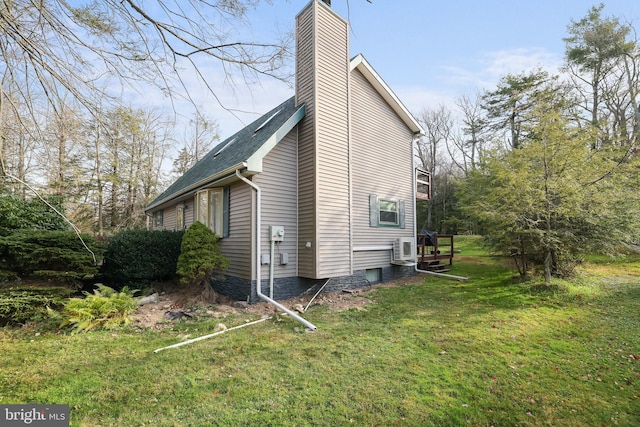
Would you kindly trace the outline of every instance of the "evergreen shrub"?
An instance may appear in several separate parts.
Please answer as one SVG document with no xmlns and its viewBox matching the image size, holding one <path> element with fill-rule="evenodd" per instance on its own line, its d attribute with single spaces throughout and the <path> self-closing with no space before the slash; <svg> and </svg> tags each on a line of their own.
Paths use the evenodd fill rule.
<svg viewBox="0 0 640 427">
<path fill-rule="evenodd" d="M 230 262 L 224 257 L 218 244 L 218 238 L 213 231 L 200 222 L 196 221 L 188 228 L 183 237 L 180 254 L 177 265 L 177 273 L 182 284 L 207 285 L 207 281 L 215 273 L 227 268 Z"/>
<path fill-rule="evenodd" d="M 44 320 L 47 316 L 47 309 L 61 307 L 69 293 L 69 289 L 31 289 L 10 288 L 6 289 L 0 289 L 0 326 L 13 326 L 33 321 Z"/>
<path fill-rule="evenodd" d="M 128 284 L 146 284 L 173 278 L 176 273 L 176 266 L 180 252 L 180 247 L 184 232 L 180 231 L 132 229 L 122 231 L 112 237 L 107 243 L 103 265 L 101 270 L 104 280 L 117 287 Z"/>
<path fill-rule="evenodd" d="M 0 198 L 0 235 L 6 235 L 11 234 L 17 230 L 28 229 L 51 230 L 68 230 L 69 226 L 64 219 L 47 205 L 37 198 L 29 199 L 18 197 L 14 195 L 2 195 Z M 60 212 L 64 213 L 63 201 L 61 197 L 49 196 L 46 200 Z"/>
<path fill-rule="evenodd" d="M 82 235 L 82 239 L 95 255 L 95 259 L 75 233 L 70 231 L 27 229 L 23 229 L 6 236 L 0 236 L 0 271 L 11 272 L 22 278 L 42 278 L 58 280 L 65 283 L 72 283 L 94 277 L 98 272 L 98 267 L 96 263 L 100 261 L 103 251 L 103 245 L 92 237 L 88 235 Z"/>
</svg>

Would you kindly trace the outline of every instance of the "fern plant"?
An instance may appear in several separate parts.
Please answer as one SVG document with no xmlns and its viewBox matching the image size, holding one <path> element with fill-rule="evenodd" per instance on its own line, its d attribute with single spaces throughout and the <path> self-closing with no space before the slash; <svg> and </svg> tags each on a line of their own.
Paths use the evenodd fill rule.
<svg viewBox="0 0 640 427">
<path fill-rule="evenodd" d="M 72 333 L 83 332 L 99 328 L 110 329 L 129 324 L 131 320 L 131 315 L 136 311 L 138 304 L 134 297 L 137 290 L 130 290 L 125 286 L 120 292 L 101 284 L 97 284 L 97 289 L 92 293 L 85 292 L 85 298 L 71 298 L 65 304 L 61 313 L 50 311 L 51 316 L 61 321 L 61 327 L 72 326 Z"/>
</svg>

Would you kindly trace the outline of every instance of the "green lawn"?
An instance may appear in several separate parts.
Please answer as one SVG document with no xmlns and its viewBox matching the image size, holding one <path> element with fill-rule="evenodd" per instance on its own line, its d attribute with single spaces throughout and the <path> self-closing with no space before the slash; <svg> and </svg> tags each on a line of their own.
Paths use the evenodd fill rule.
<svg viewBox="0 0 640 427">
<path fill-rule="evenodd" d="M 73 335 L 11 329 L 0 329 L 0 403 L 63 403 L 71 406 L 71 424 L 81 426 L 196 426 L 213 425 L 290 426 L 391 425 L 424 426 L 495 425 L 636 426 L 640 420 L 640 257 L 618 259 L 592 258 L 573 281 L 558 281 L 548 288 L 538 282 L 518 283 L 506 260 L 484 254 L 477 238 L 460 238 L 455 242 L 462 251 L 450 273 L 470 277 L 466 283 L 429 277 L 421 284 L 377 288 L 365 295 L 374 301 L 363 309 L 335 313 L 315 305 L 304 316 L 319 327 L 316 333 L 307 333 L 292 319 L 270 320 L 200 342 L 154 354 L 152 350 L 181 341 L 187 335 L 194 337 L 212 332 L 214 322 L 187 321 L 160 332 L 128 329 Z M 256 319 L 248 316 L 224 319 L 228 327 Z"/>
</svg>

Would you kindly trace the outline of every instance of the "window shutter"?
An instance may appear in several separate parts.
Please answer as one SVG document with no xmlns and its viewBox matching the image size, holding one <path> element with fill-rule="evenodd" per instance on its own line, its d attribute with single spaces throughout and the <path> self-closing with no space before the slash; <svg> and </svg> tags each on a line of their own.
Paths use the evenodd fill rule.
<svg viewBox="0 0 640 427">
<path fill-rule="evenodd" d="M 405 215 L 405 204 L 404 200 L 400 200 L 398 206 L 399 221 L 399 225 L 401 229 L 405 229 L 406 228 Z"/>
<path fill-rule="evenodd" d="M 370 222 L 370 227 L 377 227 L 379 224 L 379 220 L 378 216 L 379 212 L 379 200 L 376 194 L 371 194 L 369 197 Z"/>
<path fill-rule="evenodd" d="M 230 208 L 230 187 L 224 187 L 223 192 L 223 233 L 222 237 L 229 237 L 230 221 L 230 214 L 229 216 Z"/>
</svg>

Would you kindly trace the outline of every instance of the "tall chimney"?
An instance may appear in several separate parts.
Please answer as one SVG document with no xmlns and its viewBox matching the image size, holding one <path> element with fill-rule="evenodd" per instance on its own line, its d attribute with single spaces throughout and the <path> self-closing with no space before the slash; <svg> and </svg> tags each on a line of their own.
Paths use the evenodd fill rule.
<svg viewBox="0 0 640 427">
<path fill-rule="evenodd" d="M 351 239 L 349 174 L 349 115 L 348 102 L 349 64 L 349 37 L 348 22 L 331 9 L 321 5 L 320 0 L 314 0 L 297 16 L 296 73 L 296 104 L 305 104 L 306 112 L 298 127 L 298 217 L 299 221 L 298 244 L 299 276 L 316 279 L 351 275 L 350 262 L 345 262 L 352 259 Z"/>
</svg>

